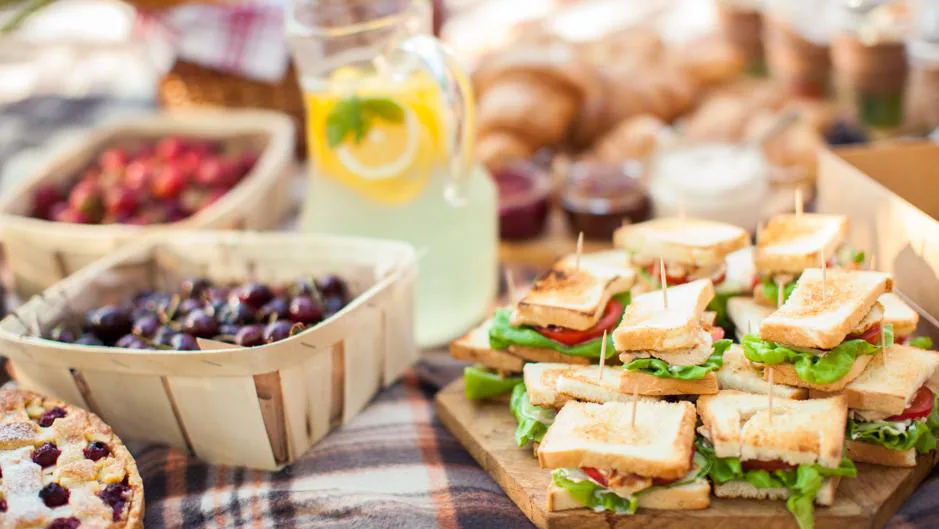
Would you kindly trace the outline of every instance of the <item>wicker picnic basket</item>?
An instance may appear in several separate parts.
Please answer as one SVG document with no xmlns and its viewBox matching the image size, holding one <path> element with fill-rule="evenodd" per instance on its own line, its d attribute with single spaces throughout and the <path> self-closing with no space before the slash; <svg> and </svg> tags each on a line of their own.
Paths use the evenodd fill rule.
<svg viewBox="0 0 939 529">
<path fill-rule="evenodd" d="M 42 290 L 129 242 L 160 231 L 191 229 L 261 229 L 279 226 L 289 213 L 292 204 L 290 170 L 293 163 L 294 131 L 291 121 L 280 113 L 257 111 L 165 113 L 126 121 L 92 130 L 81 144 L 53 158 L 46 166 L 0 200 L 0 236 L 18 293 L 24 298 Z M 251 172 L 237 185 L 211 206 L 179 222 L 147 226 L 121 225 L 88 225 L 54 222 L 28 217 L 34 189 L 44 182 L 60 182 L 70 179 L 107 145 L 114 145 L 171 134 L 247 143 L 261 150 L 261 156 Z"/>
<path fill-rule="evenodd" d="M 297 459 L 333 428 L 349 420 L 362 409 L 378 389 L 392 383 L 418 356 L 413 330 L 413 292 L 417 263 L 412 247 L 396 242 L 297 234 L 214 231 L 159 236 L 121 250 L 93 264 L 32 299 L 0 323 L 0 345 L 20 386 L 90 409 L 104 419 L 123 438 L 162 443 L 187 451 L 208 462 L 274 470 Z M 204 276 L 218 282 L 243 281 L 249 278 L 267 282 L 281 282 L 335 272 L 346 280 L 354 297 L 349 305 L 327 321 L 280 342 L 249 348 L 200 339 L 201 351 L 147 351 L 67 344 L 37 338 L 70 314 L 128 298 L 141 289 L 176 287 L 183 277 Z"/>
</svg>

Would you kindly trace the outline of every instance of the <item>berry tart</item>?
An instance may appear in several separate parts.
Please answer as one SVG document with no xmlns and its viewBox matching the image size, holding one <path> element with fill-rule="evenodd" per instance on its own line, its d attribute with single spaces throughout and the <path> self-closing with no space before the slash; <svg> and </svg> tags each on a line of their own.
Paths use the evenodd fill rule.
<svg viewBox="0 0 939 529">
<path fill-rule="evenodd" d="M 108 425 L 95 415 L 57 400 L 26 391 L 0 390 L 0 528 L 83 529 L 143 529 L 144 498 L 142 481 L 132 456 Z"/>
</svg>

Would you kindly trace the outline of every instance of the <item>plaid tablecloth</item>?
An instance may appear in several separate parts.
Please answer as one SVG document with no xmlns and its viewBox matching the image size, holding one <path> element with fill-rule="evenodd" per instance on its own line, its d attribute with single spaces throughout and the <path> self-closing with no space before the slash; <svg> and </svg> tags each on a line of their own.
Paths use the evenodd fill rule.
<svg viewBox="0 0 939 529">
<path fill-rule="evenodd" d="M 332 433 L 295 464 L 277 473 L 207 465 L 182 453 L 159 446 L 131 446 L 146 484 L 146 528 L 301 528 L 450 529 L 529 529 L 533 526 L 434 416 L 432 395 L 460 374 L 461 366 L 441 352 L 429 352 L 402 380 L 383 392 L 356 418 Z M 72 101 L 42 98 L 0 108 L 0 191 L 16 183 L 37 161 L 55 133 L 71 128 L 77 135 L 84 126 L 123 114 L 140 112 L 147 104 L 117 104 L 103 100 Z M 939 528 L 939 472 L 934 472 L 890 522 L 890 528 Z"/>
</svg>

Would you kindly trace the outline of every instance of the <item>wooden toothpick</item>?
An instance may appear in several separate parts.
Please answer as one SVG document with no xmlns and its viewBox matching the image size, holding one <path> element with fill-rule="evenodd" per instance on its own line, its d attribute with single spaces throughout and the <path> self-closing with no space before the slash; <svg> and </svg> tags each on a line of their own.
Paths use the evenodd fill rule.
<svg viewBox="0 0 939 529">
<path fill-rule="evenodd" d="M 885 366 L 887 362 L 887 351 L 885 333 L 885 322 L 882 316 L 880 327 L 880 341 L 882 360 Z"/>
<path fill-rule="evenodd" d="M 660 279 L 661 287 L 663 298 L 664 309 L 668 311 L 667 281 L 666 276 L 666 271 L 664 263 L 664 258 L 660 257 L 659 266 Z"/>
<path fill-rule="evenodd" d="M 785 283 L 778 279 L 777 279 L 776 283 L 777 287 L 777 308 L 782 306 L 784 302 L 784 297 Z"/>
<path fill-rule="evenodd" d="M 580 268 L 581 256 L 583 248 L 583 232 L 581 231 L 578 236 L 576 247 L 575 264 L 575 271 L 579 272 Z"/>
<path fill-rule="evenodd" d="M 632 399 L 631 416 L 630 426 L 634 429 L 635 425 L 637 411 L 638 397 L 638 383 L 633 385 Z"/>
<path fill-rule="evenodd" d="M 822 276 L 822 298 L 824 302 L 827 298 L 827 260 L 826 260 L 824 247 L 822 247 L 819 254 L 820 261 L 820 265 Z"/>
<path fill-rule="evenodd" d="M 803 201 L 802 188 L 797 186 L 795 190 L 794 199 L 795 213 L 797 217 L 803 215 Z"/>
<path fill-rule="evenodd" d="M 603 373 L 605 365 L 605 361 L 607 342 L 607 331 L 605 330 L 603 334 L 600 354 L 599 367 L 597 377 L 597 381 L 598 383 L 602 381 Z"/>
<path fill-rule="evenodd" d="M 768 395 L 768 419 L 770 424 L 772 424 L 773 416 L 773 409 L 774 387 L 774 369 L 771 367 L 767 367 L 768 371 L 768 382 L 769 386 Z"/>
<path fill-rule="evenodd" d="M 505 279 L 506 283 L 507 295 L 509 302 L 514 304 L 516 299 L 516 288 L 513 277 L 509 268 L 505 268 L 504 271 Z"/>
</svg>

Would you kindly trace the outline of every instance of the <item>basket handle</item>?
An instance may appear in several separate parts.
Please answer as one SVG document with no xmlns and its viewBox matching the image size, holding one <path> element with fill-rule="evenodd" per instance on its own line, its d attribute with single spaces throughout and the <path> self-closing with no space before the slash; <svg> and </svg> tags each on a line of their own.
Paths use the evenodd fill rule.
<svg viewBox="0 0 939 529">
<path fill-rule="evenodd" d="M 413 57 L 434 82 L 438 85 L 445 106 L 451 110 L 445 126 L 450 156 L 448 182 L 444 189 L 444 196 L 451 205 L 458 207 L 465 203 L 464 184 L 472 169 L 476 121 L 474 101 L 471 83 L 456 59 L 439 40 L 428 35 L 415 35 L 401 42 L 397 47 L 397 51 Z"/>
</svg>

